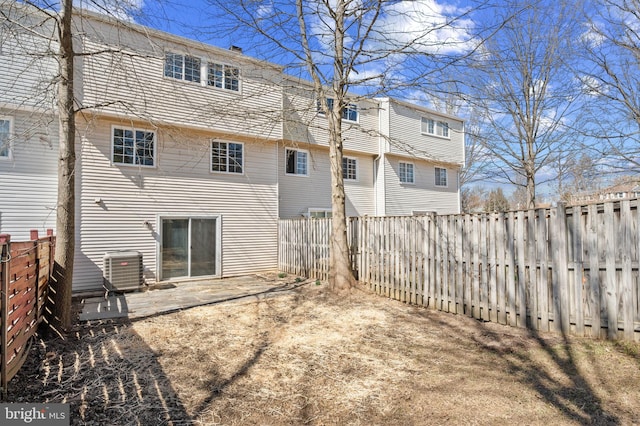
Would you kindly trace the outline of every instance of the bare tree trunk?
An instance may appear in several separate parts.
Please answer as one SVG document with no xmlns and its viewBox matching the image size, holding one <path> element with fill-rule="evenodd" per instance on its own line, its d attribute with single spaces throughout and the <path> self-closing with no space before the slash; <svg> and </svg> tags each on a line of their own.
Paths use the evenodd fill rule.
<svg viewBox="0 0 640 426">
<path fill-rule="evenodd" d="M 71 298 L 75 243 L 75 186 L 74 182 L 75 166 L 75 127 L 73 79 L 74 75 L 74 56 L 71 24 L 72 14 L 72 0 L 62 0 L 58 26 L 59 40 L 59 55 L 58 108 L 60 139 L 59 144 L 58 175 L 58 183 L 55 254 L 52 285 L 51 308 L 52 317 L 49 323 L 61 332 L 69 329 L 71 324 Z"/>
<path fill-rule="evenodd" d="M 336 115 L 335 106 L 331 114 L 330 125 L 331 142 L 330 147 L 331 180 L 332 190 L 332 229 L 330 243 L 330 272 L 329 279 L 330 287 L 335 291 L 346 291 L 355 285 L 355 280 L 351 265 L 351 259 L 347 236 L 347 227 L 345 203 L 346 199 L 342 166 L 343 153 L 341 136 L 341 120 Z"/>
<path fill-rule="evenodd" d="M 527 200 L 527 204 L 526 209 L 534 209 L 536 202 L 536 189 L 535 176 L 527 176 L 527 184 L 526 188 Z"/>
<path fill-rule="evenodd" d="M 345 91 L 347 80 L 344 61 L 344 46 L 345 26 L 344 19 L 346 15 L 346 2 L 340 1 L 336 2 L 335 24 L 335 45 L 333 90 L 335 97 L 329 116 L 331 178 L 332 186 L 331 190 L 332 206 L 332 225 L 330 259 L 330 274 L 329 278 L 330 286 L 334 291 L 346 291 L 355 285 L 355 280 L 351 265 L 351 259 L 347 236 L 347 230 L 344 181 L 342 164 L 343 156 L 342 124 L 341 120 L 344 107 Z"/>
</svg>

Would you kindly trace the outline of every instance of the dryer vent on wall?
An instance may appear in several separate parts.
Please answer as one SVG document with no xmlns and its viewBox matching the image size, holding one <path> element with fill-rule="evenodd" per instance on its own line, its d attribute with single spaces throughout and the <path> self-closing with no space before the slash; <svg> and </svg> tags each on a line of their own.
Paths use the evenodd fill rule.
<svg viewBox="0 0 640 426">
<path fill-rule="evenodd" d="M 139 290 L 143 283 L 143 268 L 142 253 L 135 251 L 116 251 L 112 252 L 107 252 L 104 257 L 104 266 L 103 270 L 105 285 L 109 290 L 127 291 L 128 290 Z"/>
</svg>

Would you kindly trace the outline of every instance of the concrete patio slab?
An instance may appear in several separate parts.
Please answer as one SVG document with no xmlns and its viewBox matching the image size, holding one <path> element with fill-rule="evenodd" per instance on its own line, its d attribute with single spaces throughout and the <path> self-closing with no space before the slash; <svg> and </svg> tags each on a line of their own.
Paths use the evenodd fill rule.
<svg viewBox="0 0 640 426">
<path fill-rule="evenodd" d="M 203 305 L 235 301 L 244 301 L 259 300 L 280 295 L 291 294 L 293 289 L 305 283 L 294 276 L 288 276 L 284 278 L 274 278 L 267 275 L 251 275 L 224 279 L 215 279 L 173 283 L 169 284 L 170 288 L 154 289 L 140 292 L 122 293 L 111 292 L 101 297 L 94 297 L 82 299 L 79 320 L 84 321 L 119 318 L 136 319 L 180 310 Z"/>
</svg>

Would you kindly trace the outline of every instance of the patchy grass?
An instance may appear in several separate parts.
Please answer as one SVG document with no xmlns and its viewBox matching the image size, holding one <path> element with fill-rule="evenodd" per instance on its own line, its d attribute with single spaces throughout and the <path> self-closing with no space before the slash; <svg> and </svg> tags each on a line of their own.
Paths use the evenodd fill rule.
<svg viewBox="0 0 640 426">
<path fill-rule="evenodd" d="M 327 293 L 326 287 L 309 284 L 299 287 L 294 294 L 256 302 L 207 306 L 132 322 L 102 322 L 81 325 L 67 341 L 40 340 L 29 363 L 9 386 L 11 401 L 70 402 L 74 424 L 176 424 L 216 425 L 279 424 L 423 425 L 434 424 L 640 424 L 640 345 L 543 335 L 414 307 L 363 292 L 338 297 Z"/>
</svg>

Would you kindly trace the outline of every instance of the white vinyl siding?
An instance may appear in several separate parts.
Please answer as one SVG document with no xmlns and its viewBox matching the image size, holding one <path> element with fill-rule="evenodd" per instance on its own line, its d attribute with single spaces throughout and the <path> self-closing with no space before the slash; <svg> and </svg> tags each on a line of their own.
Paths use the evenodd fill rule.
<svg viewBox="0 0 640 426">
<path fill-rule="evenodd" d="M 275 144 L 260 140 L 252 143 L 244 142 L 244 174 L 230 173 L 211 173 L 209 160 L 211 145 L 210 134 L 186 132 L 187 137 L 178 138 L 179 129 L 159 130 L 155 134 L 162 143 L 158 145 L 157 168 L 109 167 L 111 125 L 119 128 L 120 124 L 101 120 L 94 125 L 82 123 L 81 128 L 85 130 L 82 143 L 78 145 L 79 171 L 82 176 L 82 183 L 79 187 L 77 214 L 80 239 L 76 250 L 75 291 L 100 288 L 102 284 L 102 260 L 106 251 L 121 250 L 135 250 L 143 253 L 144 275 L 147 280 L 155 281 L 157 268 L 158 216 L 219 216 L 221 221 L 221 276 L 231 276 L 259 272 L 277 267 L 277 153 Z M 181 143 L 166 143 L 172 137 L 178 139 Z"/>
<path fill-rule="evenodd" d="M 0 103 L 3 107 L 32 108 L 35 113 L 50 113 L 50 106 L 54 105 L 57 93 L 55 79 L 58 74 L 58 66 L 55 56 L 50 52 L 56 52 L 59 46 L 53 39 L 54 29 L 54 19 L 43 19 L 43 15 L 37 16 L 28 16 L 20 2 L 1 2 L 4 15 L 0 20 L 0 59 L 2 63 L 2 69 L 0 73 Z"/>
<path fill-rule="evenodd" d="M 445 163 L 450 163 L 456 166 L 461 166 L 464 162 L 464 121 L 448 116 L 441 116 L 434 112 L 428 112 L 429 118 L 424 116 L 427 112 L 424 108 L 413 106 L 391 100 L 382 101 L 381 110 L 386 115 L 384 119 L 388 124 L 388 138 L 393 142 L 387 144 L 387 152 L 401 156 L 411 155 L 417 158 L 428 158 Z"/>
<path fill-rule="evenodd" d="M 98 113 L 118 117 L 149 117 L 156 125 L 174 125 L 179 128 L 191 128 L 195 131 L 206 130 L 220 136 L 235 135 L 274 140 L 282 138 L 282 90 L 279 84 L 281 77 L 280 69 L 274 65 L 255 61 L 233 52 L 184 40 L 182 46 L 176 43 L 176 37 L 153 32 L 134 31 L 138 26 L 130 25 L 134 29 L 119 27 L 117 32 L 108 24 L 93 17 L 85 17 L 82 21 L 82 46 L 85 51 L 101 50 L 115 45 L 123 52 L 78 57 L 78 67 L 83 84 L 78 93 L 78 101 L 84 105 L 102 105 Z M 212 81 L 213 86 L 209 86 L 208 64 L 223 64 L 223 81 Z M 158 46 L 175 56 L 168 63 L 164 54 L 157 54 Z M 196 61 L 200 61 L 199 75 Z M 220 83 L 225 87 L 218 90 Z"/>
<path fill-rule="evenodd" d="M 317 100 L 312 89 L 303 82 L 287 81 L 284 90 L 284 111 L 285 117 L 284 128 L 285 138 L 294 142 L 308 144 L 312 146 L 329 147 L 328 121 L 324 114 L 319 113 Z M 378 151 L 378 103 L 374 100 L 359 100 L 356 108 L 347 112 L 352 119 L 357 117 L 357 121 L 343 119 L 342 127 L 344 147 L 345 151 L 352 151 L 376 155 Z"/>
<path fill-rule="evenodd" d="M 401 184 L 399 177 L 399 161 L 391 156 L 385 158 L 384 166 L 385 170 L 385 193 L 384 206 L 386 215 L 410 215 L 417 211 L 434 212 L 441 214 L 452 214 L 459 213 L 458 192 L 456 185 L 450 185 L 446 187 L 435 186 L 435 166 L 426 161 L 413 160 L 415 179 L 415 184 L 411 185 Z"/>
<path fill-rule="evenodd" d="M 2 201 L 0 205 L 0 233 L 9 233 L 13 241 L 28 241 L 30 229 L 38 230 L 40 235 L 45 235 L 47 229 L 55 229 L 55 212 L 57 193 L 57 165 L 58 137 L 57 118 L 53 116 L 34 115 L 30 112 L 12 111 L 12 142 L 11 156 L 0 161 L 0 186 Z M 0 109 L 0 117 L 5 113 Z"/>
<path fill-rule="evenodd" d="M 284 218 L 291 218 L 309 216 L 309 209 L 328 209 L 331 205 L 331 179 L 329 153 L 327 149 L 311 147 L 308 149 L 309 157 L 308 176 L 304 179 L 298 179 L 287 176 L 284 166 L 280 168 L 279 185 L 279 217 Z M 345 180 L 346 212 L 347 216 L 375 215 L 375 200 L 373 180 L 373 157 L 365 155 L 356 155 L 350 151 L 349 156 L 357 160 L 358 168 L 358 180 Z M 286 148 L 280 147 L 281 162 L 284 161 Z"/>
</svg>

